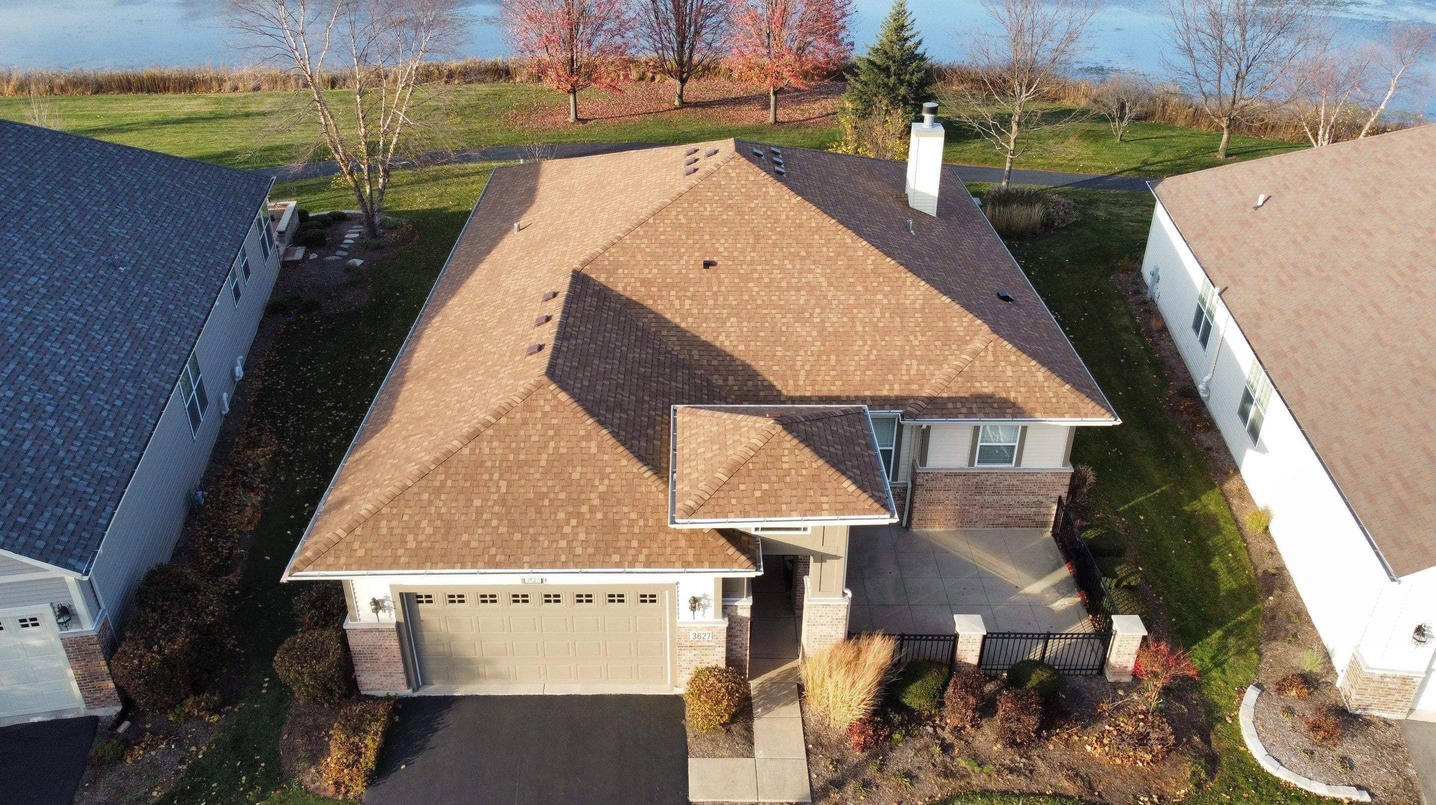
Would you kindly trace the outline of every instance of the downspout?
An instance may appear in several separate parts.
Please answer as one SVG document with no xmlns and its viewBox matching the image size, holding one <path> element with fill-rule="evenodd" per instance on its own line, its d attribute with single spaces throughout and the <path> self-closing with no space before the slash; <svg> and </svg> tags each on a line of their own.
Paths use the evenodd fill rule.
<svg viewBox="0 0 1436 805">
<path fill-rule="evenodd" d="M 1222 295 L 1229 286 L 1215 290 L 1216 301 L 1221 302 L 1220 310 L 1225 312 L 1225 317 L 1221 322 L 1216 334 L 1217 344 L 1207 373 L 1198 384 L 1197 389 L 1200 396 L 1204 401 L 1209 400 L 1210 394 L 1210 385 L 1219 361 L 1227 323 L 1231 320 L 1231 315 L 1222 301 Z"/>
</svg>

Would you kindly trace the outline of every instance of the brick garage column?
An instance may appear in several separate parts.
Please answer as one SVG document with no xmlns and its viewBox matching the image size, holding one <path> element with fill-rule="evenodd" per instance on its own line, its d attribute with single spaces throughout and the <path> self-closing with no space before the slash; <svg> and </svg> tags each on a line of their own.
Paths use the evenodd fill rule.
<svg viewBox="0 0 1436 805">
<path fill-rule="evenodd" d="M 1127 682 L 1132 679 L 1134 667 L 1143 641 L 1148 633 L 1139 616 L 1115 615 L 1112 619 L 1112 634 L 1105 665 L 1105 676 L 1109 682 Z"/>
<path fill-rule="evenodd" d="M 1423 673 L 1374 669 L 1367 665 L 1358 647 L 1354 652 L 1339 687 L 1347 706 L 1351 711 L 1393 718 L 1403 719 L 1410 715 L 1424 677 Z"/>
<path fill-rule="evenodd" d="M 740 672 L 746 677 L 749 673 L 752 599 L 744 599 L 736 602 L 724 603 L 723 614 L 727 622 L 726 641 L 726 665 Z"/>
<path fill-rule="evenodd" d="M 979 666 L 987 629 L 981 615 L 973 614 L 969 615 L 954 615 L 955 635 L 956 635 L 955 658 L 956 662 L 974 666 Z"/>
<path fill-rule="evenodd" d="M 803 607 L 801 619 L 801 646 L 803 654 L 810 654 L 832 645 L 845 639 L 847 635 L 851 595 L 846 592 L 842 598 L 808 598 Z"/>
<path fill-rule="evenodd" d="M 412 688 L 406 672 L 398 624 L 393 622 L 383 623 L 363 623 L 347 622 L 345 628 L 359 689 L 363 694 L 378 695 L 410 692 Z"/>
<path fill-rule="evenodd" d="M 675 686 L 681 688 L 685 686 L 693 672 L 700 667 L 725 665 L 727 660 L 728 632 L 729 623 L 725 620 L 712 621 L 680 621 L 677 625 L 676 645 L 677 657 Z"/>
<path fill-rule="evenodd" d="M 808 585 L 808 577 L 811 571 L 812 563 L 811 556 L 794 556 L 793 582 L 791 591 L 792 601 L 792 608 L 795 615 L 800 617 L 802 616 Z"/>
<path fill-rule="evenodd" d="M 1066 494 L 1072 470 L 1031 471 L 1015 470 L 960 470 L 951 471 L 918 472 L 912 477 L 910 528 L 1050 528 L 1054 520 L 1057 498 Z"/>
<path fill-rule="evenodd" d="M 108 618 L 103 618 L 97 629 L 73 633 L 61 633 L 60 640 L 81 695 L 85 710 L 89 713 L 102 716 L 111 715 L 119 711 L 121 704 L 120 698 L 108 665 L 108 659 L 113 649 L 113 634 Z"/>
</svg>

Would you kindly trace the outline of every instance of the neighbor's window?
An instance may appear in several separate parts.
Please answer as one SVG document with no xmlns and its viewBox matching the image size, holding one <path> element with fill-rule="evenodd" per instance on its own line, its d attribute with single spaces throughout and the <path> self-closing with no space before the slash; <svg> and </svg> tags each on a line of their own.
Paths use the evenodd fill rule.
<svg viewBox="0 0 1436 805">
<path fill-rule="evenodd" d="M 274 247 L 274 237 L 272 229 L 269 224 L 269 219 L 267 210 L 262 210 L 255 221 L 260 231 L 260 242 L 264 258 L 267 263 Z"/>
<path fill-rule="evenodd" d="M 895 463 L 896 447 L 899 429 L 898 414 L 871 414 L 871 419 L 877 442 L 881 462 L 885 473 L 890 480 L 893 476 Z"/>
<path fill-rule="evenodd" d="M 1021 433 L 1021 426 L 1013 425 L 983 425 L 979 429 L 975 461 L 976 466 L 1015 466 L 1018 444 Z"/>
<path fill-rule="evenodd" d="M 499 603 L 498 594 L 496 593 L 480 593 L 478 596 L 478 602 L 482 605 L 494 605 Z"/>
<path fill-rule="evenodd" d="M 510 605 L 526 605 L 530 603 L 530 595 L 526 593 L 514 593 L 510 595 Z"/>
<path fill-rule="evenodd" d="M 241 280 L 238 266 L 232 266 L 229 275 L 229 282 L 234 301 L 238 305 L 242 296 Z"/>
<path fill-rule="evenodd" d="M 446 603 L 452 605 L 461 605 L 466 604 L 467 600 L 466 595 L 462 593 L 448 593 L 446 596 Z"/>
<path fill-rule="evenodd" d="M 639 604 L 657 604 L 659 601 L 659 596 L 655 593 L 640 593 L 638 597 Z"/>
<path fill-rule="evenodd" d="M 626 595 L 622 593 L 607 593 L 607 603 L 613 605 L 621 605 L 626 603 Z"/>
<path fill-rule="evenodd" d="M 562 604 L 562 594 L 552 593 L 544 593 L 541 601 L 545 604 Z"/>
<path fill-rule="evenodd" d="M 590 593 L 576 593 L 574 596 L 574 603 L 582 605 L 585 604 L 594 604 L 594 595 Z"/>
<path fill-rule="evenodd" d="M 251 267 L 246 254 L 242 252 L 241 254 L 239 263 L 241 272 L 246 283 L 251 279 Z"/>
<path fill-rule="evenodd" d="M 180 379 L 180 386 L 182 397 L 189 419 L 192 435 L 196 435 L 202 423 L 208 404 L 208 400 L 197 356 L 192 352 L 185 366 Z"/>
<path fill-rule="evenodd" d="M 1197 307 L 1193 317 L 1192 328 L 1201 346 L 1205 349 L 1208 345 L 1216 309 L 1216 292 L 1210 281 L 1204 278 L 1201 292 Z"/>
<path fill-rule="evenodd" d="M 1272 387 L 1268 377 L 1260 365 L 1254 362 L 1248 375 L 1244 391 L 1239 404 L 1238 415 L 1253 444 L 1259 440 Z"/>
</svg>

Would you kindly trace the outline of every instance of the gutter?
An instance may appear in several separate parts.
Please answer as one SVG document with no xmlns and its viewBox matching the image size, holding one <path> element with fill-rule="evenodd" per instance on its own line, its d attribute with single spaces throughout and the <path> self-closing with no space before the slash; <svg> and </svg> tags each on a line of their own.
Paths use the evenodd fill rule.
<svg viewBox="0 0 1436 805">
<path fill-rule="evenodd" d="M 579 568 L 557 569 L 462 569 L 416 570 L 352 571 L 297 571 L 286 575 L 286 580 L 346 579 L 372 577 L 417 576 L 429 577 L 462 576 L 531 575 L 582 576 L 589 575 L 620 574 L 665 575 L 669 574 L 690 575 L 722 575 L 732 577 L 756 577 L 763 573 L 761 538 L 754 537 L 760 541 L 757 569 L 693 568 Z"/>
</svg>

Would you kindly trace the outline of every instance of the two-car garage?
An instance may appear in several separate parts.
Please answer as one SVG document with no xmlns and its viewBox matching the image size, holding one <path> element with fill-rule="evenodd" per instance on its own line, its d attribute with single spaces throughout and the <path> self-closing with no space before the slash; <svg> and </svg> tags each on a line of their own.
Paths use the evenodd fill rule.
<svg viewBox="0 0 1436 805">
<path fill-rule="evenodd" d="M 572 586 L 526 585 L 510 587 L 471 587 L 435 588 L 405 592 L 401 597 L 418 684 L 428 692 L 480 693 L 589 692 L 670 692 L 672 688 L 674 597 L 672 586 Z"/>
</svg>

